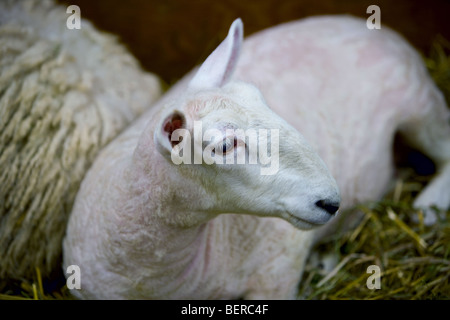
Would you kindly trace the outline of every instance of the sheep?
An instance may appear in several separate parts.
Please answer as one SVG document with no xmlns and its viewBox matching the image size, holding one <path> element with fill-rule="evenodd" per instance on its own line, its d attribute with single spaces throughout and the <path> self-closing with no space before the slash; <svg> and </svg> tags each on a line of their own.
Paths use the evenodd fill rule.
<svg viewBox="0 0 450 320">
<path fill-rule="evenodd" d="M 393 178 L 392 143 L 397 132 L 435 161 L 439 169 L 437 175 L 415 202 L 416 206 L 425 210 L 427 223 L 435 222 L 431 204 L 445 210 L 450 204 L 446 189 L 450 184 L 450 139 L 449 114 L 442 95 L 430 79 L 419 56 L 403 38 L 390 29 L 368 30 L 364 20 L 348 16 L 322 16 L 286 23 L 260 32 L 242 41 L 243 25 L 239 19 L 232 23 L 227 37 L 198 69 L 192 71 L 173 87 L 149 110 L 101 152 L 85 177 L 76 198 L 64 241 L 63 269 L 76 264 L 80 269 L 80 287 L 72 289 L 73 296 L 86 299 L 235 299 L 294 299 L 305 261 L 315 240 L 335 229 L 337 223 L 347 218 L 342 212 L 358 203 L 380 199 Z M 278 171 L 264 176 L 261 162 L 241 164 L 223 161 L 228 155 L 235 160 L 244 153 L 250 158 L 250 140 L 236 134 L 235 129 L 278 129 L 280 143 L 270 148 L 271 155 L 279 153 Z M 193 163 L 186 160 L 211 155 L 222 161 Z M 205 135 L 194 132 L 200 122 Z"/>
<path fill-rule="evenodd" d="M 115 37 L 98 31 L 87 21 L 83 19 L 80 31 L 67 29 L 66 22 L 70 14 L 66 13 L 66 8 L 49 1 L 0 1 L 0 221 L 0 280 L 31 280 L 36 276 L 36 267 L 43 278 L 56 274 L 61 274 L 62 242 L 69 214 L 81 180 L 99 150 L 111 140 L 148 107 L 161 95 L 161 86 L 158 76 L 142 70 L 137 61 L 118 41 Z"/>
</svg>

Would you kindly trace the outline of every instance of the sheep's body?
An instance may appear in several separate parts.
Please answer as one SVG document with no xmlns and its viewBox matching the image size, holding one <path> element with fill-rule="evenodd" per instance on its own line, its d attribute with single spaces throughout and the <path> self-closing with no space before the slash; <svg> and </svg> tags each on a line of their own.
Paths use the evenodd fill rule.
<svg viewBox="0 0 450 320">
<path fill-rule="evenodd" d="M 160 96 L 161 90 L 157 77 L 142 71 L 137 62 L 113 37 L 99 32 L 87 21 L 82 18 L 82 29 L 69 30 L 66 26 L 66 21 L 70 14 L 66 13 L 66 9 L 47 1 L 0 1 L 0 215 L 0 280 L 34 278 L 37 266 L 44 277 L 60 266 L 63 238 L 69 213 L 81 180 L 100 149 L 111 140 Z"/>
<path fill-rule="evenodd" d="M 306 257 L 318 231 L 303 231 L 280 219 L 228 214 L 216 215 L 216 207 L 201 215 L 196 208 L 212 206 L 208 201 L 216 190 L 192 173 L 170 163 L 156 151 L 155 142 L 149 138 L 157 128 L 167 108 L 183 99 L 189 80 L 188 75 L 158 103 L 102 152 L 82 184 L 70 222 L 65 243 L 65 266 L 75 264 L 81 267 L 81 290 L 72 290 L 77 297 L 88 298 L 293 298 Z M 444 208 L 450 202 L 440 187 L 449 185 L 450 131 L 447 121 L 449 115 L 442 97 L 426 73 L 418 55 L 397 35 L 387 30 L 368 30 L 364 21 L 349 17 L 322 17 L 286 24 L 255 35 L 246 40 L 234 78 L 254 83 L 260 90 L 271 108 L 295 127 L 311 142 L 336 178 L 341 191 L 343 211 L 358 202 L 378 199 L 385 191 L 393 175 L 391 147 L 396 130 L 408 134 L 408 138 L 437 161 L 443 171 L 418 200 L 417 205 L 437 204 Z M 237 206 L 245 213 L 270 211 L 284 192 L 289 193 L 292 186 L 284 187 L 275 180 L 258 180 L 262 185 L 269 184 L 266 194 L 250 184 L 256 176 L 243 176 L 239 182 L 222 196 L 241 205 L 248 193 L 247 208 Z M 285 179 L 285 163 L 297 160 L 301 167 L 308 156 L 293 149 L 280 149 L 280 179 Z M 297 137 L 280 133 L 280 139 L 292 144 Z M 237 109 L 235 117 L 258 117 L 248 110 L 242 115 Z M 299 207 L 304 200 L 299 186 Z M 325 185 L 330 180 L 311 180 Z M 228 201 L 220 202 L 226 213 Z M 247 87 L 242 86 L 242 95 L 247 96 Z M 266 203 L 271 191 L 275 198 Z M 224 91 L 240 92 L 233 90 L 226 85 Z M 315 184 L 302 187 L 314 190 Z M 213 91 L 213 97 L 225 93 Z M 240 185 L 251 185 L 246 190 Z M 273 125 L 279 121 L 273 116 Z"/>
<path fill-rule="evenodd" d="M 296 128 L 316 148 L 337 181 L 342 195 L 341 210 L 362 202 L 378 200 L 386 191 L 393 178 L 394 169 L 393 156 L 393 141 L 396 133 L 401 133 L 410 144 L 431 157 L 443 171 L 449 170 L 450 151 L 449 132 L 449 112 L 442 95 L 431 79 L 420 56 L 401 36 L 385 27 L 380 30 L 371 30 L 366 27 L 364 20 L 350 17 L 320 17 L 286 24 L 267 30 L 247 39 L 237 70 L 236 78 L 254 83 L 261 91 L 272 109 Z M 445 210 L 450 204 L 450 193 L 436 186 L 416 200 L 416 205 L 425 208 L 433 204 Z M 432 223 L 436 220 L 432 210 L 426 210 L 426 223 Z M 444 174 L 440 182 L 441 187 L 449 186 Z"/>
</svg>

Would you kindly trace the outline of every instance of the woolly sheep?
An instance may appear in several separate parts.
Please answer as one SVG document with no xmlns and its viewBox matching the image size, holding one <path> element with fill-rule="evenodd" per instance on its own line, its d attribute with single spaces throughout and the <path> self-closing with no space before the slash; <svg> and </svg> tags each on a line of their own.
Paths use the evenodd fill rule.
<svg viewBox="0 0 450 320">
<path fill-rule="evenodd" d="M 315 239 L 326 232 L 330 232 L 343 215 L 331 218 L 339 203 L 342 211 L 360 202 L 380 199 L 393 177 L 392 146 L 395 133 L 399 132 L 437 163 L 439 170 L 436 177 L 416 200 L 416 206 L 426 209 L 428 223 L 434 220 L 430 205 L 445 209 L 450 203 L 446 189 L 450 184 L 450 139 L 449 114 L 442 96 L 429 77 L 418 54 L 398 35 L 384 26 L 381 30 L 368 30 L 364 20 L 347 16 L 323 16 L 284 24 L 261 32 L 246 39 L 239 56 L 242 27 L 240 20 L 234 22 L 226 39 L 208 58 L 197 71 L 185 77 L 136 122 L 102 151 L 83 181 L 71 215 L 64 244 L 64 268 L 74 264 L 80 267 L 81 289 L 72 289 L 73 294 L 80 298 L 118 298 L 199 299 L 210 298 L 281 299 L 294 298 L 305 260 Z M 279 170 L 274 175 L 261 175 L 261 165 L 205 164 L 174 164 L 173 155 L 196 140 L 195 121 L 201 121 L 203 128 L 218 128 L 219 139 L 213 141 L 214 151 L 222 149 L 235 157 L 250 151 L 248 146 L 225 134 L 224 127 L 279 129 Z M 192 135 L 179 139 L 182 130 L 188 130 Z M 194 148 L 190 156 L 200 152 Z"/>
<path fill-rule="evenodd" d="M 155 75 L 143 72 L 137 62 L 114 37 L 98 31 L 87 21 L 83 19 L 81 30 L 70 30 L 65 26 L 68 15 L 65 8 L 48 1 L 0 1 L 0 220 L 0 280 L 34 278 L 37 266 L 44 277 L 61 269 L 62 242 L 69 213 L 80 183 L 98 151 L 155 101 L 161 94 L 159 79 Z"/>
</svg>

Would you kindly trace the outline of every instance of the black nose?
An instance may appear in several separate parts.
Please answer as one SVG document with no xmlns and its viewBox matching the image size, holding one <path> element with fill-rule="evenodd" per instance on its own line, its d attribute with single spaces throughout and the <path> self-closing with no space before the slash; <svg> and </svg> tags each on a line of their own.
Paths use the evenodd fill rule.
<svg viewBox="0 0 450 320">
<path fill-rule="evenodd" d="M 315 203 L 317 207 L 318 207 L 326 211 L 331 215 L 335 214 L 338 211 L 339 207 L 339 203 L 335 203 L 325 200 L 320 200 Z"/>
</svg>

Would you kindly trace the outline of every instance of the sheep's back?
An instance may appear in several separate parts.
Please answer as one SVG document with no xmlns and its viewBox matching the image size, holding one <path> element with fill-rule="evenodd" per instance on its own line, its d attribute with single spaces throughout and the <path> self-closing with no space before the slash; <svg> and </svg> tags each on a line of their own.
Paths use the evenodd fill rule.
<svg viewBox="0 0 450 320">
<path fill-rule="evenodd" d="M 368 30 L 365 20 L 345 15 L 313 17 L 280 25 L 250 36 L 244 44 L 243 52 L 237 71 L 237 78 L 255 83 L 261 90 L 269 106 L 302 134 L 317 150 L 339 184 L 343 201 L 340 208 L 350 207 L 359 202 L 378 199 L 385 192 L 393 172 L 392 149 L 395 134 L 405 120 L 415 116 L 419 118 L 428 111 L 429 92 L 434 89 L 419 54 L 398 34 L 384 26 L 379 30 Z"/>
</svg>

